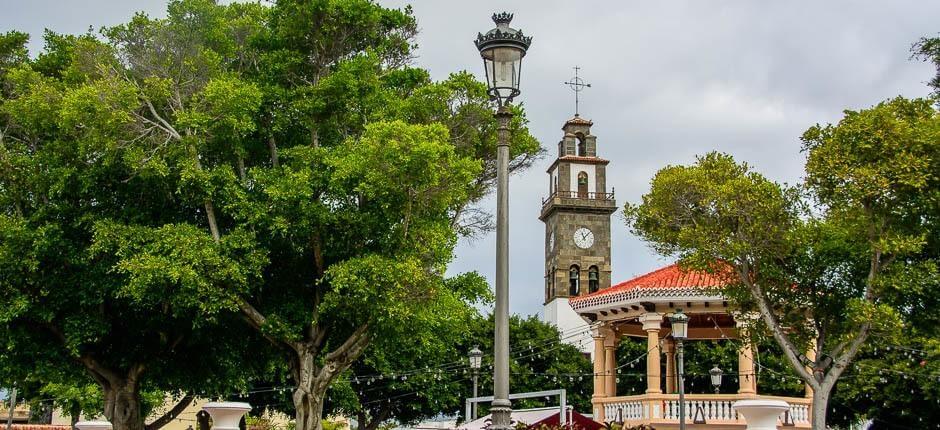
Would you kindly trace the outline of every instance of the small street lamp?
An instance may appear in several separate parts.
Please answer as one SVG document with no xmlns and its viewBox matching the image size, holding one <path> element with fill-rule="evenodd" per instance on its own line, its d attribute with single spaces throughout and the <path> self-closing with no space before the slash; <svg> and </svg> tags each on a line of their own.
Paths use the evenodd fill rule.
<svg viewBox="0 0 940 430">
<path fill-rule="evenodd" d="M 496 269 L 495 289 L 494 378 L 494 398 L 491 409 L 492 417 L 491 430 L 510 430 L 511 404 L 509 400 L 509 315 L 508 311 L 509 293 L 508 262 L 508 195 L 509 123 L 512 115 L 507 105 L 520 93 L 521 61 L 532 41 L 531 37 L 524 36 L 523 31 L 508 27 L 514 15 L 503 12 L 491 16 L 497 27 L 479 35 L 474 42 L 484 62 L 489 97 L 498 104 L 496 116 L 498 121 L 497 164 Z"/>
<path fill-rule="evenodd" d="M 676 342 L 678 367 L 677 372 L 678 376 L 679 406 L 679 426 L 680 430 L 685 430 L 685 413 L 684 390 L 684 366 L 683 341 L 687 338 L 689 317 L 683 313 L 681 309 L 677 309 L 675 313 L 670 317 L 672 336 Z"/>
<path fill-rule="evenodd" d="M 714 388 L 716 394 L 719 394 L 720 387 L 722 382 L 723 371 L 715 365 L 709 372 L 711 380 L 711 383 Z"/>
<path fill-rule="evenodd" d="M 483 352 L 476 346 L 475 346 L 470 350 L 468 358 L 472 376 L 473 386 L 473 396 L 474 398 L 478 396 L 478 383 L 479 369 L 481 368 Z M 472 420 L 476 419 L 477 411 L 477 404 L 475 401 L 472 406 L 471 415 L 467 420 Z"/>
</svg>

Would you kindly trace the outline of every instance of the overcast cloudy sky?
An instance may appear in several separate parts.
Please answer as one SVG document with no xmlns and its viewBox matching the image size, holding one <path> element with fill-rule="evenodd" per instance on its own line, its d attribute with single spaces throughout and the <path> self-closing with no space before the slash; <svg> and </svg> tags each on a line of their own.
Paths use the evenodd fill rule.
<svg viewBox="0 0 940 430">
<path fill-rule="evenodd" d="M 910 44 L 922 36 L 940 33 L 940 1 L 624 1 L 559 1 L 549 0 L 505 1 L 381 0 L 384 5 L 400 7 L 411 3 L 420 26 L 417 65 L 428 68 L 437 80 L 457 70 L 469 70 L 481 76 L 482 66 L 472 41 L 478 32 L 492 28 L 491 13 L 505 10 L 516 14 L 512 25 L 535 38 L 523 65 L 522 94 L 534 135 L 551 150 L 561 137 L 560 127 L 573 113 L 573 95 L 562 83 L 573 75 L 572 66 L 582 66 L 582 77 L 593 86 L 583 93 L 581 115 L 593 120 L 599 155 L 610 160 L 607 184 L 615 188 L 618 204 L 637 200 L 648 188 L 650 177 L 664 165 L 690 163 L 695 155 L 718 149 L 746 161 L 774 180 L 793 183 L 801 178 L 800 133 L 813 124 L 837 121 L 845 108 L 859 109 L 898 95 L 917 97 L 929 93 L 925 83 L 934 73 L 929 65 L 908 59 Z M 547 167 L 553 159 L 551 154 L 529 171 L 511 178 L 511 311 L 523 314 L 540 313 L 543 294 L 543 226 L 537 218 L 541 198 L 547 194 Z M 163 16 L 164 0 L 0 0 L 0 32 L 18 28 L 39 38 L 44 27 L 62 32 L 81 33 L 90 26 L 111 25 L 127 20 L 135 10 Z M 612 222 L 614 283 L 667 264 L 628 232 L 618 213 Z M 494 272 L 494 234 L 471 243 L 461 242 L 451 272 L 477 270 L 492 280 Z"/>
</svg>

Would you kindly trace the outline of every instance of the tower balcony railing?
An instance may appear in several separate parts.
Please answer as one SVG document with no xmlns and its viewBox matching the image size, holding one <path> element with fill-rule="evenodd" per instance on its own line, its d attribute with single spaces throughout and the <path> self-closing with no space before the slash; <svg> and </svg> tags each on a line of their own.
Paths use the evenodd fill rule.
<svg viewBox="0 0 940 430">
<path fill-rule="evenodd" d="M 609 193 L 589 192 L 569 191 L 556 191 L 541 201 L 543 205 L 557 197 L 557 198 L 570 199 L 595 200 L 614 200 L 614 192 L 613 191 Z"/>
</svg>

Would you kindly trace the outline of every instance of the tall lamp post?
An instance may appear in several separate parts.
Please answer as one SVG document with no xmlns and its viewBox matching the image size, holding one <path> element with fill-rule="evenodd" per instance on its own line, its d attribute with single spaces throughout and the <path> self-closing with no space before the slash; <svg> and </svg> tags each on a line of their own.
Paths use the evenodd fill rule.
<svg viewBox="0 0 940 430">
<path fill-rule="evenodd" d="M 494 365 L 494 399 L 492 403 L 492 430 L 510 430 L 511 404 L 509 400 L 509 326 L 508 303 L 508 200 L 509 124 L 512 115 L 508 107 L 514 97 L 520 94 L 519 87 L 522 60 L 533 38 L 522 35 L 522 31 L 508 27 L 514 15 L 503 12 L 491 16 L 497 27 L 483 34 L 478 34 L 475 43 L 484 62 L 489 96 L 497 105 L 496 117 L 498 121 L 497 164 L 496 275 Z"/>
<path fill-rule="evenodd" d="M 684 389 L 684 366 L 683 341 L 687 338 L 687 334 L 689 317 L 683 313 L 681 309 L 677 309 L 675 313 L 670 317 L 672 336 L 676 342 L 677 362 L 678 389 L 679 395 L 679 426 L 680 430 L 685 430 L 685 412 Z"/>
<path fill-rule="evenodd" d="M 482 360 L 483 352 L 477 347 L 475 346 L 469 353 L 469 365 L 471 370 L 473 387 L 472 388 L 472 393 L 474 398 L 478 396 L 478 382 L 479 370 L 482 364 Z M 472 405 L 471 415 L 467 420 L 472 420 L 476 419 L 477 413 L 477 404 L 475 401 Z"/>
</svg>

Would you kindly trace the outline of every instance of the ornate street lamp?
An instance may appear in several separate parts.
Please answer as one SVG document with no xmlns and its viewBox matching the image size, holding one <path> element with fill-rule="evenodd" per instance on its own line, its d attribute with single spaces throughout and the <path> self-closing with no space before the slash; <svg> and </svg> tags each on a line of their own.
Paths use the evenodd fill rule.
<svg viewBox="0 0 940 430">
<path fill-rule="evenodd" d="M 683 341 L 687 338 L 689 317 L 683 313 L 681 309 L 677 309 L 675 313 L 670 317 L 672 336 L 676 342 L 677 358 L 677 365 L 679 400 L 679 426 L 680 430 L 685 430 L 685 413 L 684 390 L 684 366 Z"/>
<path fill-rule="evenodd" d="M 722 381 L 723 371 L 715 365 L 709 372 L 712 386 L 713 386 L 716 394 L 719 394 L 720 388 Z"/>
<path fill-rule="evenodd" d="M 479 369 L 481 369 L 483 352 L 476 346 L 474 346 L 469 353 L 468 359 L 472 375 L 473 387 L 473 396 L 474 398 L 478 396 L 478 383 Z M 472 406 L 471 416 L 467 420 L 472 420 L 476 419 L 477 411 L 477 404 L 475 401 Z"/>
<path fill-rule="evenodd" d="M 504 12 L 495 14 L 491 17 L 497 26 L 484 34 L 478 34 L 475 43 L 484 61 L 489 96 L 502 108 L 520 94 L 519 86 L 521 75 L 521 63 L 532 41 L 531 37 L 524 36 L 523 31 L 508 27 L 514 15 Z"/>
<path fill-rule="evenodd" d="M 494 397 L 492 408 L 492 430 L 510 430 L 511 405 L 509 398 L 509 370 L 508 261 L 508 174 L 509 152 L 509 123 L 512 115 L 508 107 L 513 98 L 520 94 L 519 87 L 521 72 L 521 62 L 533 38 L 524 36 L 522 31 L 508 27 L 514 15 L 505 12 L 494 14 L 492 18 L 497 27 L 477 37 L 475 43 L 483 59 L 490 98 L 497 103 L 498 134 L 497 155 L 496 279 L 494 353 Z"/>
</svg>

